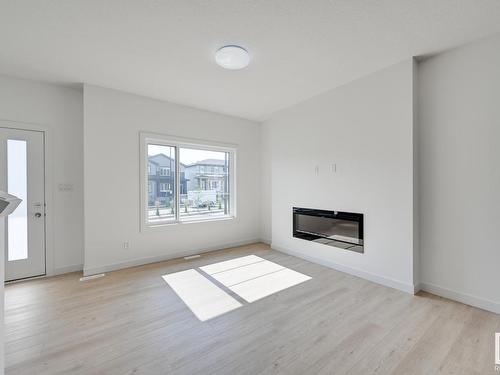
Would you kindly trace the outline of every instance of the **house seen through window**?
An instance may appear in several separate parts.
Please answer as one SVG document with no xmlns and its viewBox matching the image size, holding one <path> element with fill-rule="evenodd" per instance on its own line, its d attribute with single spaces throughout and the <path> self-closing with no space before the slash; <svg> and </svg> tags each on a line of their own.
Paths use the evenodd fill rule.
<svg viewBox="0 0 500 375">
<path fill-rule="evenodd" d="M 170 222 L 206 220 L 233 216 L 231 182 L 232 174 L 231 167 L 232 151 L 206 149 L 176 144 L 169 145 L 157 144 L 146 142 L 147 156 L 147 191 L 146 225 L 157 225 Z"/>
</svg>

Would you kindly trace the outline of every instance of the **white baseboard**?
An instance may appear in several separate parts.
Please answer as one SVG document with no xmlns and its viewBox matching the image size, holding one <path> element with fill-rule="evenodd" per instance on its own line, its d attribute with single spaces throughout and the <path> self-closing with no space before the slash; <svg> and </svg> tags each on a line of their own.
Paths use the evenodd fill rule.
<svg viewBox="0 0 500 375">
<path fill-rule="evenodd" d="M 209 247 L 198 248 L 166 255 L 163 255 L 151 257 L 140 258 L 104 265 L 103 266 L 89 267 L 83 269 L 83 275 L 86 276 L 114 271 L 126 268 L 128 268 L 153 263 L 175 259 L 193 255 L 196 254 L 201 254 L 212 251 L 247 245 L 249 244 L 262 242 L 261 238 L 255 238 L 246 240 L 223 244 Z"/>
<path fill-rule="evenodd" d="M 388 278 L 378 275 L 332 262 L 330 261 L 307 255 L 287 249 L 278 245 L 271 244 L 272 249 L 291 255 L 325 266 L 336 270 L 342 272 L 362 278 L 376 283 L 402 291 L 407 293 L 414 294 L 416 287 L 412 284 L 407 284 L 400 281 Z"/>
<path fill-rule="evenodd" d="M 414 287 L 414 294 L 417 294 L 421 289 L 422 291 L 422 283 L 418 282 L 420 283 L 415 284 Z"/>
<path fill-rule="evenodd" d="M 272 245 L 271 244 L 272 241 L 269 239 L 267 239 L 261 238 L 260 241 L 261 242 L 268 245 Z"/>
<path fill-rule="evenodd" d="M 47 276 L 53 276 L 67 273 L 83 271 L 83 264 L 78 264 L 76 265 L 67 266 L 56 268 L 53 270 L 54 271 Z"/>
<path fill-rule="evenodd" d="M 472 306 L 495 313 L 500 315 L 500 302 L 497 302 L 490 300 L 478 297 L 465 293 L 460 292 L 450 289 L 438 286 L 434 284 L 424 282 L 420 284 L 421 290 L 446 298 L 453 300 Z"/>
</svg>

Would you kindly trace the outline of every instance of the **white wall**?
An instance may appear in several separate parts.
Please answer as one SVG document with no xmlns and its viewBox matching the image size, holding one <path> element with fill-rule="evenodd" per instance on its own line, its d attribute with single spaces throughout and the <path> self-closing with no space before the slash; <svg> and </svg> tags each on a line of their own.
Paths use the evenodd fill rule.
<svg viewBox="0 0 500 375">
<path fill-rule="evenodd" d="M 288 252 L 409 292 L 413 291 L 413 60 L 408 60 L 279 112 L 263 125 L 270 138 L 267 151 L 271 154 L 272 196 L 272 244 L 274 248 Z M 292 237 L 292 206 L 364 213 L 365 224 L 365 254 L 360 254 L 298 239 Z M 328 166 L 337 163 L 337 173 L 331 173 Z M 314 174 L 316 164 L 320 171 L 319 175 Z"/>
<path fill-rule="evenodd" d="M 272 189 L 271 152 L 273 146 L 269 129 L 270 127 L 263 123 L 261 126 L 261 203 L 261 227 L 260 225 L 261 239 L 266 243 L 271 244 L 272 240 Z"/>
<path fill-rule="evenodd" d="M 48 207 L 48 220 L 53 226 L 48 228 L 48 250 L 52 256 L 47 267 L 49 272 L 60 273 L 82 269 L 83 259 L 83 143 L 83 98 L 81 90 L 74 89 L 19 79 L 0 75 L 0 119 L 42 125 L 49 129 L 50 145 L 47 153 L 52 169 L 51 183 L 54 189 L 47 192 L 54 207 Z M 57 188 L 60 183 L 74 185 L 74 191 L 59 191 Z M 26 126 L 20 122 L 19 127 Z"/>
<path fill-rule="evenodd" d="M 420 289 L 421 277 L 421 272 L 420 268 L 421 264 L 420 253 L 420 206 L 419 201 L 420 197 L 419 184 L 419 172 L 420 174 L 419 161 L 420 147 L 418 135 L 418 123 L 419 119 L 418 110 L 418 71 L 418 66 L 417 61 L 413 58 L 413 101 L 412 105 L 413 109 L 413 132 L 412 136 L 413 150 L 413 198 L 412 202 L 413 214 L 413 276 L 414 292 L 418 292 Z"/>
<path fill-rule="evenodd" d="M 500 223 L 500 35 L 438 55 L 420 63 L 418 73 L 419 96 L 420 192 L 421 234 L 421 268 L 423 288 L 427 290 L 500 313 L 500 248 L 498 236 Z"/>
<path fill-rule="evenodd" d="M 0 375 L 4 375 L 4 369 L 5 337 L 5 324 L 4 326 L 5 318 L 4 319 L 5 312 L 5 301 L 4 282 L 3 282 L 5 275 L 4 267 L 5 251 L 5 241 L 4 237 L 5 229 L 5 218 L 0 217 L 0 278 Z"/>
<path fill-rule="evenodd" d="M 200 252 L 260 239 L 260 200 L 261 196 L 260 151 L 260 125 L 254 122 L 204 111 L 103 88 L 84 85 L 84 138 L 85 214 L 85 274 L 91 274 L 121 267 Z M 195 138 L 237 144 L 237 216 L 235 220 L 173 225 L 140 232 L 139 131 L 159 133 L 187 138 Z M 125 241 L 130 243 L 129 249 L 122 248 Z"/>
</svg>

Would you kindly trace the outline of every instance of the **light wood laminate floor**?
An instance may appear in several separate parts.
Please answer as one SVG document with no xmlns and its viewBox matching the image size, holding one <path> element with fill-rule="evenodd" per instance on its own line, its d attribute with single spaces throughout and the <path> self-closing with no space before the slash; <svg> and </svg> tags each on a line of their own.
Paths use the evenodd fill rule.
<svg viewBox="0 0 500 375">
<path fill-rule="evenodd" d="M 425 293 L 413 296 L 272 250 L 263 243 L 210 253 L 191 261 L 173 260 L 109 273 L 103 278 L 80 283 L 78 273 L 8 285 L 5 304 L 6 342 L 5 346 L 6 374 L 232 374 L 354 374 L 494 374 L 494 332 L 500 332 L 500 316 Z M 160 276 L 165 274 L 197 267 L 250 254 L 254 254 L 312 277 L 310 280 L 205 322 L 200 322 Z"/>
</svg>

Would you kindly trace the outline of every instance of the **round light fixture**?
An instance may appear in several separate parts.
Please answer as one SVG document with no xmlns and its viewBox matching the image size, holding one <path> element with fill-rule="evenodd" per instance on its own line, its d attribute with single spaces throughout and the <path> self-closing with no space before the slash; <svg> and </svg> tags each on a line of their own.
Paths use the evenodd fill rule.
<svg viewBox="0 0 500 375">
<path fill-rule="evenodd" d="M 239 46 L 235 45 L 228 45 L 220 48 L 215 54 L 215 60 L 218 65 L 226 69 L 235 70 L 244 68 L 249 65 L 250 60 L 250 56 L 247 50 Z"/>
</svg>

